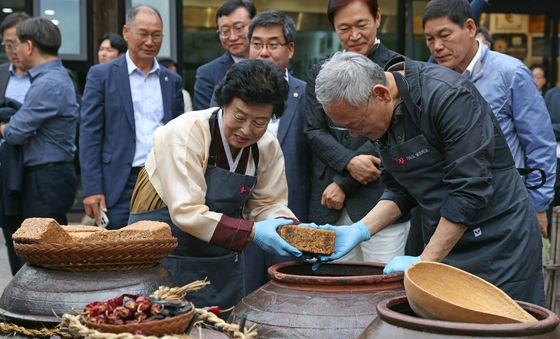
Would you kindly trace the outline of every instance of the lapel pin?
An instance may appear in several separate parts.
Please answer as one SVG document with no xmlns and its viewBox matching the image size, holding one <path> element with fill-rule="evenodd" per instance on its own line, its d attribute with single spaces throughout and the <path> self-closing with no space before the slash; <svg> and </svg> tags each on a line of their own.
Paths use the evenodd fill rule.
<svg viewBox="0 0 560 339">
<path fill-rule="evenodd" d="M 164 79 L 166 82 L 169 81 L 169 77 L 165 76 Z"/>
<path fill-rule="evenodd" d="M 294 92 L 293 95 L 294 98 L 298 98 L 299 97 L 299 93 L 298 92 Z"/>
</svg>

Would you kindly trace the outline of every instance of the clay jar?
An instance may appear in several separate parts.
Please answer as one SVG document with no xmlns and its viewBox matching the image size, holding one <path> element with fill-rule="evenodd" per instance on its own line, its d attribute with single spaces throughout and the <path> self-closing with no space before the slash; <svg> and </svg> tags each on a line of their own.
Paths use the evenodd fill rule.
<svg viewBox="0 0 560 339">
<path fill-rule="evenodd" d="M 447 339 L 471 337 L 482 338 L 537 338 L 541 339 L 554 338 L 560 338 L 560 330 L 558 317 L 551 311 L 533 304 L 518 302 L 521 307 L 533 315 L 539 322 L 533 323 L 497 324 L 483 324 L 452 322 L 424 319 L 415 315 L 409 305 L 406 297 L 402 296 L 382 301 L 377 306 L 378 316 L 364 331 L 360 338 L 365 339 L 374 338 L 413 339 Z"/>
<path fill-rule="evenodd" d="M 245 318 L 247 328 L 256 323 L 259 338 L 357 338 L 367 325 L 377 316 L 376 305 L 381 301 L 404 294 L 402 273 L 382 275 L 383 264 L 363 262 L 353 262 L 329 263 L 321 265 L 317 271 L 313 272 L 309 263 L 291 261 L 272 266 L 267 270 L 272 280 L 249 295 L 236 305 L 229 318 L 229 322 L 239 323 Z"/>
<path fill-rule="evenodd" d="M 48 327 L 60 323 L 59 317 L 66 313 L 76 314 L 82 311 L 89 302 L 99 300 L 105 300 L 124 293 L 149 295 L 158 289 L 159 285 L 174 286 L 175 282 L 173 278 L 166 269 L 159 265 L 146 269 L 114 272 L 71 272 L 54 270 L 31 266 L 26 264 L 18 272 L 6 287 L 0 299 L 0 314 L 13 322 L 30 328 L 44 325 Z"/>
</svg>

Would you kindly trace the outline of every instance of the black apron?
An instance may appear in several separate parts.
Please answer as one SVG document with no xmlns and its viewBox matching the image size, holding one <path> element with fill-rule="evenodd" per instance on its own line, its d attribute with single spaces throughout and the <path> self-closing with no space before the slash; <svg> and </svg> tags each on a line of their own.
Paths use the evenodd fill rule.
<svg viewBox="0 0 560 339">
<path fill-rule="evenodd" d="M 486 207 L 480 210 L 475 227 L 468 229 L 443 262 L 467 271 L 489 281 L 503 290 L 514 299 L 525 301 L 544 306 L 544 289 L 541 256 L 541 241 L 535 214 L 526 189 L 512 161 L 511 165 L 492 170 L 492 183 L 495 192 Z M 420 115 L 420 109 L 413 101 L 408 92 L 408 85 L 401 73 L 393 72 L 404 105 L 405 131 L 405 142 L 397 145 L 388 145 L 384 136 L 379 144 L 382 162 L 385 168 L 399 184 L 406 188 L 411 196 L 415 198 L 422 210 L 421 223 L 425 245 L 429 240 L 435 231 L 441 217 L 439 211 L 448 196 L 443 182 L 445 162 L 441 152 L 429 143 L 417 127 L 417 120 Z"/>
<path fill-rule="evenodd" d="M 178 286 L 182 286 L 194 281 L 207 278 L 211 283 L 199 291 L 188 294 L 186 298 L 198 307 L 217 305 L 223 309 L 235 306 L 246 294 L 244 274 L 246 263 L 243 253 L 238 253 L 203 241 L 183 231 L 173 224 L 167 207 L 143 213 L 130 214 L 129 224 L 140 220 L 152 220 L 165 222 L 170 225 L 173 236 L 178 238 L 178 245 L 172 254 L 162 260 L 161 264 L 169 270 L 176 280 Z M 207 189 L 205 197 L 205 204 L 212 211 L 239 218 L 242 216 L 242 209 L 252 193 L 256 183 L 256 176 L 243 175 L 216 167 L 216 151 L 213 142 L 210 148 L 208 165 L 205 174 Z M 257 144 L 253 144 L 251 150 L 255 164 L 255 173 L 257 173 L 259 154 Z M 209 120 L 212 138 L 214 138 L 215 112 Z"/>
</svg>

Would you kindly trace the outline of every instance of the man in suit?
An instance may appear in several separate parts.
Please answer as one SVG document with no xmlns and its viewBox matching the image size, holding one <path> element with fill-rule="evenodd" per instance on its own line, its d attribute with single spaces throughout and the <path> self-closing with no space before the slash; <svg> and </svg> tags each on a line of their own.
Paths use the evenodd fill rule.
<svg viewBox="0 0 560 339">
<path fill-rule="evenodd" d="M 554 134 L 557 145 L 556 162 L 557 162 L 556 173 L 556 179 L 554 187 L 554 198 L 547 212 L 548 216 L 547 234 L 550 234 L 552 223 L 552 211 L 553 207 L 560 205 L 560 87 L 556 87 L 546 91 L 545 96 L 544 96 L 546 105 L 549 113 Z"/>
<path fill-rule="evenodd" d="M 9 15 L 4 19 L 0 25 L 0 31 L 2 35 L 2 44 L 9 61 L 10 62 L 0 65 L 0 102 L 5 103 L 10 99 L 22 103 L 25 96 L 30 86 L 30 79 L 17 56 L 14 46 L 19 43 L 16 32 L 16 25 L 20 22 L 29 18 L 28 14 L 21 12 L 17 12 Z M 23 220 L 21 210 L 20 197 L 2 194 L 2 211 L 0 214 L 0 227 L 2 227 L 7 249 L 9 262 L 12 274 L 15 274 L 23 264 L 19 257 L 15 253 L 11 236 L 20 225 Z M 12 173 L 6 173 L 0 168 L 2 175 L 9 175 Z M 21 152 L 19 147 L 16 146 L 15 152 Z M 15 199 L 18 201 L 6 201 L 6 199 Z M 14 148 L 13 146 L 3 145 L 2 147 L 6 147 Z M 9 187 L 3 187 L 4 193 Z M 7 159 L 3 159 L 4 164 Z"/>
<path fill-rule="evenodd" d="M 379 152 L 376 144 L 364 136 L 353 136 L 345 129 L 335 125 L 325 113 L 315 94 L 315 81 L 324 61 L 314 65 L 308 80 L 306 90 L 306 102 L 304 130 L 313 156 L 312 161 L 311 188 L 309 210 L 309 219 L 318 224 L 346 225 L 362 219 L 378 201 L 385 187 L 379 178 Z M 397 54 L 387 48 L 378 40 L 377 33 L 381 23 L 381 15 L 377 0 L 357 0 L 339 1 L 329 0 L 327 15 L 344 49 L 364 55 L 382 67 Z M 387 262 L 397 255 L 403 255 L 410 222 L 404 222 L 392 225 L 371 239 L 358 246 L 343 259 L 347 260 Z"/>
<path fill-rule="evenodd" d="M 249 26 L 247 36 L 250 43 L 250 49 L 249 58 L 266 60 L 277 65 L 284 73 L 289 85 L 289 92 L 284 112 L 280 119 L 272 119 L 268 124 L 268 130 L 276 136 L 281 146 L 284 155 L 285 167 L 288 189 L 288 206 L 299 220 L 303 222 L 307 221 L 309 194 L 309 162 L 310 154 L 306 139 L 303 133 L 303 110 L 305 105 L 304 96 L 306 84 L 288 73 L 288 65 L 295 52 L 295 38 L 296 30 L 294 22 L 290 17 L 280 11 L 265 11 L 254 17 Z M 285 261 L 286 258 L 265 252 L 254 244 L 248 244 L 243 253 L 247 261 L 246 280 L 245 284 L 249 291 L 256 289 L 268 281 L 267 269 L 274 264 Z"/>
<path fill-rule="evenodd" d="M 150 150 L 155 129 L 184 112 L 181 77 L 158 65 L 156 58 L 161 46 L 163 35 L 163 28 L 161 16 L 155 7 L 140 5 L 131 8 L 127 14 L 123 35 L 128 44 L 128 50 L 126 54 L 107 64 L 93 66 L 88 73 L 83 99 L 80 132 L 80 157 L 85 213 L 100 223 L 100 210 L 106 211 L 109 221 L 109 228 L 116 229 L 127 224 L 131 196 L 139 170 L 143 165 Z"/>
<path fill-rule="evenodd" d="M 222 46 L 226 51 L 223 55 L 199 67 L 196 72 L 196 79 L 194 89 L 194 110 L 209 109 L 215 86 L 220 82 L 231 65 L 238 61 L 249 58 L 249 44 L 247 38 L 247 28 L 251 20 L 256 14 L 256 10 L 251 1 L 245 0 L 229 0 L 220 7 L 216 14 L 217 32 Z"/>
<path fill-rule="evenodd" d="M 309 184 L 309 148 L 303 130 L 303 109 L 305 105 L 305 93 L 306 83 L 288 73 L 288 65 L 295 52 L 295 37 L 296 31 L 294 21 L 284 13 L 277 11 L 266 11 L 256 16 L 252 21 L 248 29 L 248 38 L 250 42 L 250 59 L 261 59 L 269 61 L 279 66 L 284 73 L 289 85 L 289 93 L 284 113 L 280 119 L 274 119 L 268 123 L 268 128 L 279 140 L 284 156 L 288 188 L 288 206 L 300 221 L 308 222 Z"/>
</svg>

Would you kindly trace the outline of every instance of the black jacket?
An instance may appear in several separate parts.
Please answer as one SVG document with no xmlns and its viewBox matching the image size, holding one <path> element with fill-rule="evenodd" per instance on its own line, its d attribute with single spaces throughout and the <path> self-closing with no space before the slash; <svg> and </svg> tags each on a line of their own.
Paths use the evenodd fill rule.
<svg viewBox="0 0 560 339">
<path fill-rule="evenodd" d="M 20 145 L 9 145 L 5 142 L 0 142 L 0 149 L 0 215 L 12 216 L 21 214 L 21 201 L 20 199 L 23 186 L 23 155 Z M 9 78 L 9 63 L 0 65 L 0 120 L 6 122 L 19 109 L 20 103 L 14 100 L 6 100 L 5 93 Z"/>
<path fill-rule="evenodd" d="M 365 136 L 351 137 L 349 132 L 336 130 L 329 128 L 332 124 L 316 98 L 315 91 L 315 80 L 325 59 L 314 66 L 307 81 L 306 96 L 305 122 L 304 129 L 312 154 L 312 163 L 311 186 L 309 210 L 309 220 L 319 224 L 337 222 L 341 211 L 327 208 L 321 204 L 321 196 L 326 187 L 334 181 L 342 188 L 346 195 L 345 206 L 352 220 L 357 221 L 367 214 L 376 203 L 384 190 L 384 186 L 380 179 L 367 185 L 363 185 L 353 179 L 345 167 L 352 158 L 361 154 L 367 154 L 378 156 L 378 151 L 375 143 Z M 380 43 L 367 57 L 382 67 L 394 57 L 399 55 L 395 52 L 390 50 Z"/>
</svg>

